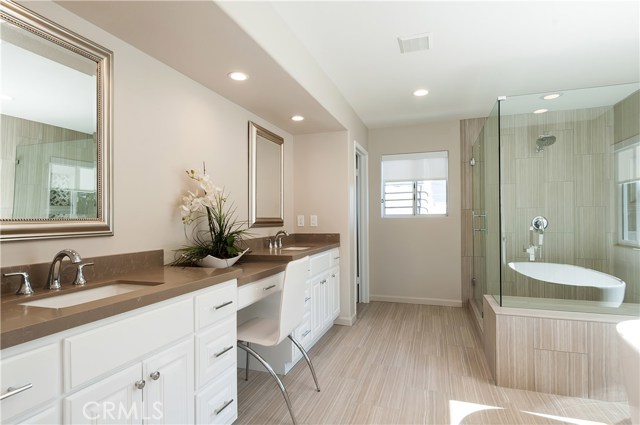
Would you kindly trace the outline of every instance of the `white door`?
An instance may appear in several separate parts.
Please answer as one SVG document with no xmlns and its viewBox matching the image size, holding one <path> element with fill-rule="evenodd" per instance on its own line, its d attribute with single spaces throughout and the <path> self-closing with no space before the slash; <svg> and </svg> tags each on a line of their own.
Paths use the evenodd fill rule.
<svg viewBox="0 0 640 425">
<path fill-rule="evenodd" d="M 145 391 L 145 424 L 186 424 L 193 423 L 194 395 L 193 340 L 189 339 L 148 359 L 143 362 L 143 378 L 146 382 Z"/>
<path fill-rule="evenodd" d="M 68 397 L 63 400 L 64 423 L 69 424 L 140 424 L 144 413 L 143 408 L 143 391 L 144 385 L 141 380 L 140 365 L 136 364 Z"/>
</svg>

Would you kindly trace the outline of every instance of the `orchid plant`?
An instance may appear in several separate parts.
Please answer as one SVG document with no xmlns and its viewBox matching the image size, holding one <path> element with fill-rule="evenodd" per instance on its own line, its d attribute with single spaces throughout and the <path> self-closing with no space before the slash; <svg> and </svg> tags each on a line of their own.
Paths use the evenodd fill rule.
<svg viewBox="0 0 640 425">
<path fill-rule="evenodd" d="M 182 221 L 185 226 L 185 233 L 191 244 L 176 250 L 176 259 L 172 264 L 181 266 L 194 265 L 200 260 L 208 255 L 222 259 L 236 257 L 242 250 L 240 245 L 247 233 L 242 222 L 238 222 L 234 217 L 236 210 L 234 206 L 226 207 L 227 198 L 223 189 L 215 185 L 208 174 L 193 169 L 186 171 L 188 178 L 195 182 L 198 187 L 193 191 L 189 190 L 182 200 L 180 207 Z M 188 228 L 191 232 L 191 237 L 187 235 Z M 206 222 L 206 226 L 200 224 Z"/>
</svg>

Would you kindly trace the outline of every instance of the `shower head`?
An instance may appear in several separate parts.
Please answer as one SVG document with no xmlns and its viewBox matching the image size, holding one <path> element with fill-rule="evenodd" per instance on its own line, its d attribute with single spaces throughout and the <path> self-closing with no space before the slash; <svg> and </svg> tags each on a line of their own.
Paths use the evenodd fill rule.
<svg viewBox="0 0 640 425">
<path fill-rule="evenodd" d="M 537 147 L 536 150 L 538 153 L 543 151 L 545 147 L 552 145 L 556 142 L 556 136 L 550 135 L 540 135 L 536 142 Z"/>
</svg>

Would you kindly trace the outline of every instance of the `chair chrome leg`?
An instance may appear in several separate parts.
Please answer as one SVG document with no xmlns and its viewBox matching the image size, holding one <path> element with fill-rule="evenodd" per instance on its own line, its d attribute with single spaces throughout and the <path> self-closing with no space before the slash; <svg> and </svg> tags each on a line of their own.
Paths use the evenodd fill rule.
<svg viewBox="0 0 640 425">
<path fill-rule="evenodd" d="M 301 352 L 307 363 L 311 371 L 317 390 L 317 392 L 320 392 L 320 388 L 318 382 L 314 368 L 306 352 L 298 341 L 294 339 L 290 334 L 288 337 L 297 347 Z"/>
<path fill-rule="evenodd" d="M 250 354 L 263 365 L 268 372 L 269 372 L 276 382 L 280 390 L 283 395 L 291 417 L 294 425 L 298 425 L 294 415 L 288 394 L 284 385 L 280 379 L 269 364 L 257 353 L 252 349 L 246 345 L 239 342 L 237 346 L 242 349 L 249 354 Z"/>
<path fill-rule="evenodd" d="M 249 369 L 250 356 L 248 352 L 246 352 L 246 356 L 245 373 L 245 381 L 248 381 Z M 250 345 L 247 341 L 246 346 L 249 347 L 250 347 Z"/>
</svg>

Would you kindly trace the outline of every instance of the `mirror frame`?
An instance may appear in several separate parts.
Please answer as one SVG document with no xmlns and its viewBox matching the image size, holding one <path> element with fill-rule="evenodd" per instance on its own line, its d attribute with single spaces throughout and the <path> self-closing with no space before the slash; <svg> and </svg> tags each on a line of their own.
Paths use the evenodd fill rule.
<svg viewBox="0 0 640 425">
<path fill-rule="evenodd" d="M 272 132 L 252 122 L 249 122 L 249 227 L 282 227 L 284 224 L 284 139 Z M 278 145 L 280 150 L 280 182 L 279 217 L 262 217 L 258 215 L 257 195 L 259 189 L 257 179 L 257 167 L 259 159 L 257 156 L 257 142 L 259 136 Z"/>
<path fill-rule="evenodd" d="M 96 174 L 97 178 L 97 218 L 67 219 L 0 219 L 0 241 L 47 239 L 54 238 L 92 236 L 113 236 L 113 195 L 112 94 L 113 52 L 9 0 L 1 0 L 0 5 L 0 17 L 7 22 L 91 60 L 96 62 L 97 98 L 97 128 L 96 132 L 97 154 Z"/>
</svg>

